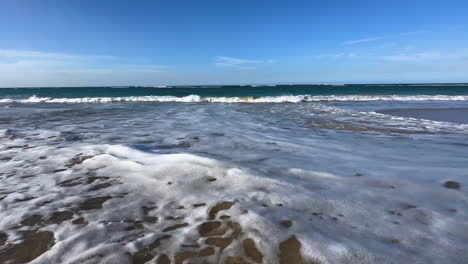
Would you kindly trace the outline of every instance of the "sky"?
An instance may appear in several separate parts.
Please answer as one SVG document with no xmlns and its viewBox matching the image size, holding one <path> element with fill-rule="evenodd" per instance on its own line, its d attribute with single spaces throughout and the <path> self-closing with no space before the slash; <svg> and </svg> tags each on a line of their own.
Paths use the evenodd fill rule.
<svg viewBox="0 0 468 264">
<path fill-rule="evenodd" d="M 468 1 L 412 0 L 367 0 L 266 1 L 254 0 L 219 1 L 213 0 L 183 1 L 132 0 L 1 0 L 0 5 L 0 87 L 71 86 L 139 85 L 145 86 L 226 84 L 365 83 L 464 82 L 468 82 Z"/>
</svg>

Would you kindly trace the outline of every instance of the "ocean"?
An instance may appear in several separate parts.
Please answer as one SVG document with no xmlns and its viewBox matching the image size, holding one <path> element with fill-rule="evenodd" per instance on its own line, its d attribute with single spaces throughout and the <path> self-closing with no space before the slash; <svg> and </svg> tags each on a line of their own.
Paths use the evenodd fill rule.
<svg viewBox="0 0 468 264">
<path fill-rule="evenodd" d="M 10 88 L 0 89 L 0 263 L 216 263 L 465 263 L 468 256 L 468 85 L 457 84 L 383 85 L 355 85 L 200 86 L 188 87 L 126 87 Z M 35 250 L 29 250 L 32 244 L 40 244 Z"/>
</svg>

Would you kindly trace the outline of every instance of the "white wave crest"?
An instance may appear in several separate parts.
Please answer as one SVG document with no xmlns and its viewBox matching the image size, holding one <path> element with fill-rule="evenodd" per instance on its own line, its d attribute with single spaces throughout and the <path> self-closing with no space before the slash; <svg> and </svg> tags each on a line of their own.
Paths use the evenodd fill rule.
<svg viewBox="0 0 468 264">
<path fill-rule="evenodd" d="M 0 103 L 101 103 L 124 102 L 188 102 L 231 103 L 291 103 L 312 102 L 335 101 L 424 101 L 468 101 L 468 96 L 456 95 L 457 96 L 447 95 L 325 95 L 321 96 L 315 95 L 295 95 L 275 96 L 255 97 L 251 96 L 241 97 L 202 97 L 198 95 L 190 95 L 185 97 L 169 96 L 139 96 L 117 97 L 92 97 L 70 98 L 62 98 L 42 97 L 32 96 L 26 99 L 0 99 Z"/>
</svg>

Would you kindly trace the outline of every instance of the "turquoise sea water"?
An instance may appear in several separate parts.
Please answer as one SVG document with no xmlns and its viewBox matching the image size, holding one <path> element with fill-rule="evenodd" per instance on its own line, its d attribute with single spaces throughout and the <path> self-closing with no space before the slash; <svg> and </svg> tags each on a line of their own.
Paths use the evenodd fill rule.
<svg viewBox="0 0 468 264">
<path fill-rule="evenodd" d="M 64 98 L 97 97 L 116 97 L 139 96 L 173 96 L 182 97 L 190 95 L 198 95 L 204 97 L 238 97 L 255 96 L 259 97 L 268 96 L 301 95 L 411 95 L 468 95 L 468 85 L 360 85 L 342 85 L 338 86 L 326 85 L 277 85 L 275 86 L 204 86 L 190 87 L 186 86 L 174 87 L 87 87 L 61 88 L 22 88 L 0 89 L 0 97 L 5 98 L 23 98 L 33 96 L 41 97 Z"/>
</svg>

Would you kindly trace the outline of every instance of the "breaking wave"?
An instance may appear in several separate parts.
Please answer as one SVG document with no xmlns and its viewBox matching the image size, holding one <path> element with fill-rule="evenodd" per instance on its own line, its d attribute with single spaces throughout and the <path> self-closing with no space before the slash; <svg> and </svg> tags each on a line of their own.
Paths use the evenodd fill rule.
<svg viewBox="0 0 468 264">
<path fill-rule="evenodd" d="M 0 103 L 101 103 L 124 102 L 184 102 L 191 103 L 196 102 L 219 103 L 292 103 L 311 102 L 334 101 L 468 101 L 468 96 L 432 95 L 410 95 L 406 96 L 398 95 L 316 95 L 296 95 L 274 96 L 256 97 L 252 96 L 240 97 L 202 97 L 198 95 L 189 95 L 184 97 L 170 96 L 139 96 L 117 97 L 92 97 L 70 98 L 64 98 L 42 97 L 32 96 L 28 98 L 20 99 L 14 99 L 8 98 L 0 99 Z"/>
</svg>

